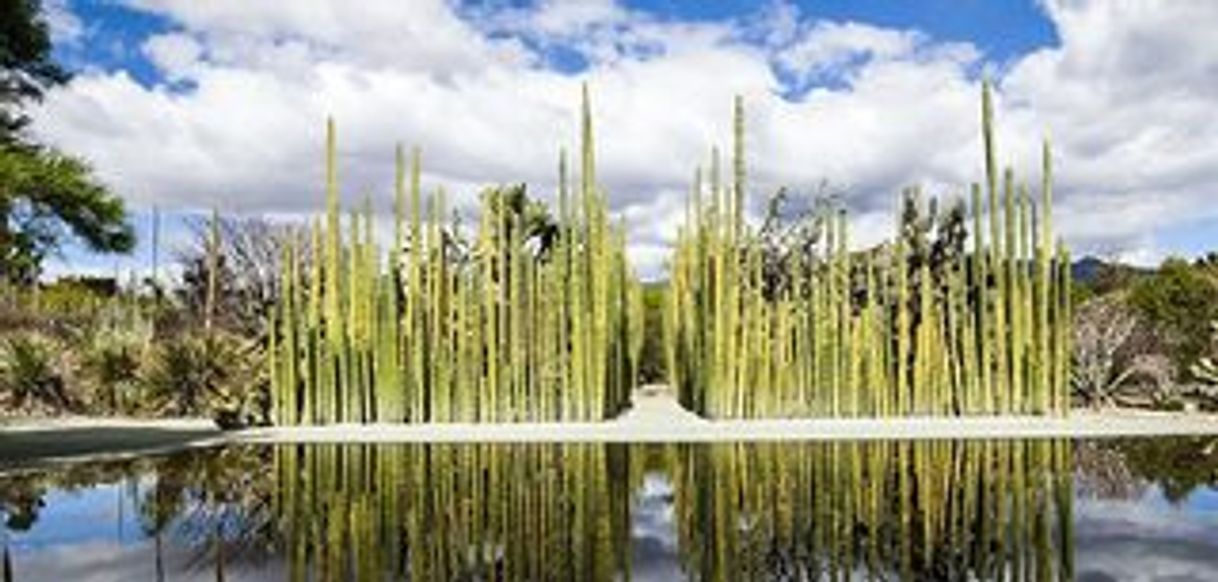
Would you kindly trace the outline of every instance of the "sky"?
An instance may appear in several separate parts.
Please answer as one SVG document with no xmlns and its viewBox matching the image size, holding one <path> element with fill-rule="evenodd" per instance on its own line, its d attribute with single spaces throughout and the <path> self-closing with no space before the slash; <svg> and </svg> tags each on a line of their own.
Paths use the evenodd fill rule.
<svg viewBox="0 0 1218 582">
<path fill-rule="evenodd" d="M 353 2 L 326 1 L 44 0 L 59 59 L 78 73 L 70 84 L 52 91 L 34 114 L 34 135 L 91 161 L 102 180 L 127 199 L 142 232 L 154 205 L 165 215 L 167 245 L 184 234 L 176 218 L 208 209 L 294 221 L 318 211 L 322 203 L 324 123 L 331 115 L 338 125 L 340 176 L 345 201 L 355 203 L 368 194 L 386 215 L 390 207 L 394 144 L 421 147 L 425 188 L 445 187 L 463 212 L 470 213 L 482 187 L 527 181 L 534 195 L 553 199 L 559 148 L 577 148 L 580 85 L 590 86 L 597 130 L 598 178 L 628 230 L 631 257 L 644 277 L 661 278 L 695 168 L 708 163 L 711 146 L 730 147 L 732 98 L 744 97 L 750 209 L 755 217 L 778 186 L 809 193 L 828 182 L 849 207 L 855 245 L 872 244 L 888 235 L 897 194 L 911 184 L 938 196 L 958 196 L 983 175 L 979 114 L 982 79 L 995 83 L 999 161 L 1035 190 L 1040 187 L 1040 143 L 1053 143 L 1055 226 L 1077 256 L 1088 254 L 1145 265 L 1218 248 L 1218 29 L 1218 2 L 1059 0 L 798 1 L 548 0 Z M 136 267 L 147 262 L 146 244 L 130 259 L 97 258 L 71 248 L 49 268 L 58 272 Z"/>
</svg>

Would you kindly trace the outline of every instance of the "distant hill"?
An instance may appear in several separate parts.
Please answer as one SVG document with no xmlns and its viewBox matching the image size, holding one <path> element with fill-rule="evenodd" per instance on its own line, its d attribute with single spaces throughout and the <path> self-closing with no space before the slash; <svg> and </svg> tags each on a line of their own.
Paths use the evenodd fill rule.
<svg viewBox="0 0 1218 582">
<path fill-rule="evenodd" d="M 1086 256 L 1072 263 L 1071 268 L 1072 279 L 1076 285 L 1089 288 L 1098 292 L 1103 292 L 1126 286 L 1134 280 L 1141 277 L 1152 273 L 1153 269 L 1135 266 L 1113 261 L 1108 261 L 1092 256 Z"/>
<path fill-rule="evenodd" d="M 1092 256 L 1086 256 L 1074 262 L 1071 266 L 1071 275 L 1073 280 L 1078 283 L 1089 285 L 1098 279 L 1105 269 L 1109 267 L 1109 263 Z"/>
</svg>

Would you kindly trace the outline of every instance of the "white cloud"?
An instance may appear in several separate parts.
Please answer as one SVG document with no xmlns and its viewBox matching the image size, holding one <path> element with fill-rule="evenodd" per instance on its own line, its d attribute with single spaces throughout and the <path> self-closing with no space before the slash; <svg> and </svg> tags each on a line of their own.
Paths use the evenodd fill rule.
<svg viewBox="0 0 1218 582">
<path fill-rule="evenodd" d="M 1209 32 L 1218 27 L 1218 4 L 1203 2 L 1115 3 L 1063 0 L 1046 3 L 1061 40 L 1061 47 L 1037 51 L 1016 63 L 1001 83 L 1005 98 L 1012 103 L 1012 130 L 1017 136 L 1051 128 L 1058 158 L 1068 228 L 1078 241 L 1096 245 L 1109 245 L 1131 255 L 1153 252 L 1151 232 L 1191 220 L 1218 216 L 1213 200 L 1218 177 L 1218 119 L 1211 114 L 1218 101 L 1218 40 Z"/>
<path fill-rule="evenodd" d="M 81 21 L 71 10 L 67 0 L 45 0 L 42 5 L 44 18 L 54 43 L 72 43 L 78 41 L 83 35 L 85 31 Z"/>
<path fill-rule="evenodd" d="M 971 45 L 939 42 L 918 31 L 814 20 L 785 2 L 735 22 L 663 21 L 608 1 L 548 2 L 525 9 L 459 9 L 441 0 L 350 6 L 318 0 L 276 4 L 133 0 L 133 7 L 161 14 L 177 25 L 175 31 L 148 39 L 143 50 L 168 79 L 188 85 L 143 87 L 122 73 L 91 72 L 51 95 L 37 117 L 36 129 L 44 137 L 93 160 L 102 176 L 138 205 L 296 212 L 320 206 L 322 121 L 331 114 L 339 121 L 342 181 L 349 199 L 370 192 L 387 205 L 393 143 L 419 144 L 424 152 L 426 183 L 447 185 L 467 205 L 481 184 L 526 180 L 545 196 L 552 192 L 559 146 L 575 147 L 579 83 L 588 79 L 593 89 L 601 177 L 630 227 L 634 254 L 646 273 L 656 273 L 680 220 L 693 165 L 706 162 L 712 142 L 729 145 L 731 97 L 741 92 L 747 101 L 750 180 L 758 197 L 783 183 L 805 190 L 825 179 L 848 188 L 848 201 L 859 212 L 857 241 L 877 240 L 899 187 L 911 183 L 964 185 L 980 178 L 977 69 L 989 66 Z M 1204 32 L 1218 26 L 1218 8 L 1208 3 L 1173 3 L 1153 6 L 1063 0 L 1046 4 L 1062 43 L 1007 62 L 999 73 L 1000 148 L 1029 182 L 1038 183 L 1036 152 L 1041 137 L 1052 130 L 1057 156 L 1058 226 L 1077 247 L 1136 256 L 1158 251 L 1151 231 L 1218 211 L 1208 188 L 1218 182 L 1218 45 Z M 546 65 L 559 50 L 581 55 L 588 68 L 577 76 Z M 812 85 L 832 83 L 786 99 L 787 82 Z"/>
<path fill-rule="evenodd" d="M 143 50 L 153 64 L 171 81 L 181 80 L 190 76 L 203 56 L 203 48 L 198 41 L 189 35 L 180 33 L 168 33 L 154 36 L 148 39 L 143 46 Z"/>
</svg>

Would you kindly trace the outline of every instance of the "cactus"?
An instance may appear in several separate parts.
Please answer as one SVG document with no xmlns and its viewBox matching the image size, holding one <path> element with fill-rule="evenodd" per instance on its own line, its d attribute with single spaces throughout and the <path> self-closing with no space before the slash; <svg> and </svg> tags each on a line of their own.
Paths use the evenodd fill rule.
<svg viewBox="0 0 1218 582">
<path fill-rule="evenodd" d="M 522 188 L 491 188 L 483 194 L 481 218 L 467 256 L 461 253 L 463 232 L 449 218 L 445 191 L 424 197 L 421 190 L 419 152 L 415 150 L 407 173 L 404 149 L 395 149 L 393 248 L 383 253 L 376 244 L 374 211 L 369 198 L 342 223 L 337 168 L 335 124 L 326 123 L 326 218 L 312 228 L 312 252 L 307 283 L 295 245 L 285 251 L 282 289 L 272 327 L 271 369 L 273 408 L 277 423 L 597 420 L 619 412 L 633 387 L 641 343 L 641 290 L 625 254 L 624 228 L 610 224 L 607 203 L 596 181 L 591 106 L 585 89 L 581 120 L 581 175 L 574 202 L 569 199 L 564 153 L 560 167 L 559 214 L 555 247 L 544 252 L 532 248 L 538 234 L 526 232 L 535 210 Z"/>
<path fill-rule="evenodd" d="M 666 351 L 671 377 L 683 404 L 708 417 L 994 414 L 1065 414 L 1069 405 L 1064 379 L 1068 377 L 1069 259 L 1063 246 L 1052 249 L 1050 153 L 1045 143 L 1041 198 L 1038 208 L 1010 169 L 1003 170 L 1000 182 L 994 143 L 992 102 L 988 82 L 982 89 L 982 119 L 986 191 L 976 184 L 970 189 L 972 245 L 934 265 L 926 233 L 935 223 L 898 224 L 892 242 L 864 251 L 852 250 L 844 210 L 834 205 L 820 214 L 814 252 L 785 248 L 787 280 L 775 291 L 759 272 L 765 250 L 745 217 L 743 114 L 739 98 L 733 103 L 733 186 L 725 193 L 720 181 L 717 149 L 712 149 L 710 188 L 705 190 L 696 171 L 685 220 L 670 261 L 671 284 L 666 313 Z M 916 187 L 903 193 L 898 207 L 916 223 L 926 207 Z"/>
</svg>

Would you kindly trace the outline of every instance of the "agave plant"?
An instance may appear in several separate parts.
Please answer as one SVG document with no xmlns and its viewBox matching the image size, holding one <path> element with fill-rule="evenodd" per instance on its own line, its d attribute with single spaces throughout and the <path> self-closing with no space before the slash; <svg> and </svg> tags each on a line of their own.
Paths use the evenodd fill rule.
<svg viewBox="0 0 1218 582">
<path fill-rule="evenodd" d="M 65 389 L 65 379 L 61 373 L 60 358 L 64 348 L 60 343 L 48 336 L 35 332 L 19 332 L 0 340 L 0 392 L 7 401 L 5 408 L 9 410 L 27 410 L 36 409 L 59 411 L 74 409 L 76 404 Z"/>
<path fill-rule="evenodd" d="M 141 372 L 141 382 L 151 405 L 161 413 L 182 416 L 209 416 L 225 429 L 258 422 L 265 407 L 260 401 L 265 390 L 259 383 L 262 367 L 262 357 L 253 341 L 218 331 L 185 335 L 160 342 L 152 350 Z"/>
<path fill-rule="evenodd" d="M 92 389 L 92 403 L 111 413 L 128 413 L 133 411 L 141 404 L 135 392 L 139 389 L 139 370 L 152 341 L 153 331 L 152 321 L 143 317 L 137 309 L 124 309 L 120 306 L 111 305 L 102 316 L 95 329 L 90 332 L 80 348 L 79 375 Z"/>
</svg>

